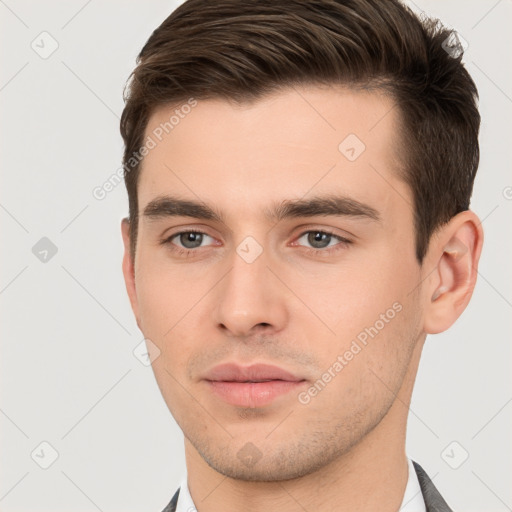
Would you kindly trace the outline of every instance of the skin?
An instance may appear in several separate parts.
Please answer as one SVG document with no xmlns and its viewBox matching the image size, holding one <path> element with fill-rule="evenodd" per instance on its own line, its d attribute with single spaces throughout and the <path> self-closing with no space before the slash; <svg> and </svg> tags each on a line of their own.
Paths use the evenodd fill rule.
<svg viewBox="0 0 512 512">
<path fill-rule="evenodd" d="M 161 351 L 152 366 L 164 400 L 184 433 L 189 490 L 199 512 L 222 511 L 376 510 L 394 512 L 400 507 L 408 476 L 405 446 L 407 414 L 425 336 L 446 330 L 464 311 L 474 288 L 483 235 L 479 220 L 471 210 L 459 214 L 434 234 L 422 266 L 416 261 L 411 191 L 398 177 L 400 147 L 398 110 L 388 96 L 333 87 L 304 87 L 282 90 L 250 104 L 239 105 L 222 100 L 202 100 L 144 159 L 138 190 L 140 220 L 135 261 L 129 251 L 128 220 L 121 222 L 125 250 L 123 269 L 127 290 L 139 328 Z M 202 378 L 207 370 L 222 362 L 275 364 L 306 380 L 299 391 L 307 391 L 350 347 L 354 339 L 397 302 L 402 308 L 307 405 L 299 402 L 297 392 L 287 393 L 264 407 L 236 407 L 213 395 Z M 378 211 L 379 220 L 350 216 L 314 216 L 271 221 L 263 214 L 273 203 L 334 193 L 360 201 Z M 223 215 L 223 222 L 185 217 L 146 218 L 141 214 L 148 203 L 164 193 L 206 203 Z M 207 233 L 188 257 L 175 252 L 185 243 L 178 235 L 163 245 L 158 241 L 191 228 Z M 353 163 L 338 150 L 339 144 L 352 132 L 367 146 Z M 253 237 L 264 251 L 249 264 L 235 250 L 247 236 Z M 324 229 L 353 242 L 345 245 L 333 236 L 326 248 L 307 235 Z M 146 135 L 171 116 L 175 106 L 158 109 L 149 120 Z M 246 447 L 260 459 L 249 465 L 238 455 Z"/>
</svg>

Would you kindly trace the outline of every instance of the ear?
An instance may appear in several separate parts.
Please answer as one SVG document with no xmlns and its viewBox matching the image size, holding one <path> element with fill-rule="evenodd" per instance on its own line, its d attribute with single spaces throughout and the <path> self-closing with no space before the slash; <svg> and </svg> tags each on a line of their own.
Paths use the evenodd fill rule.
<svg viewBox="0 0 512 512">
<path fill-rule="evenodd" d="M 429 334 L 433 334 L 442 332 L 449 328 L 463 312 L 470 300 L 476 283 L 478 265 L 483 243 L 483 230 L 480 221 L 474 212 L 468 210 L 458 214 L 436 232 L 431 241 L 425 260 L 425 270 L 430 273 L 426 283 L 425 290 L 424 331 Z"/>
<path fill-rule="evenodd" d="M 124 253 L 122 265 L 122 269 L 124 277 L 126 289 L 130 300 L 131 306 L 140 330 L 141 328 L 139 320 L 138 305 L 135 281 L 135 267 L 130 248 L 130 224 L 128 218 L 123 218 L 121 224 L 121 228 L 124 247 Z"/>
</svg>

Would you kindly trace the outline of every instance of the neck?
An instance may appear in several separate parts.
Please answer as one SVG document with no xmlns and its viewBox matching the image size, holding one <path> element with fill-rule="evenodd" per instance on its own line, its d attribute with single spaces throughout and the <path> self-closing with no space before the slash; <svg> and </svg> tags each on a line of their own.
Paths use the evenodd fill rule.
<svg viewBox="0 0 512 512">
<path fill-rule="evenodd" d="M 342 512 L 362 512 L 367 511 L 394 512 L 400 508 L 408 479 L 408 464 L 405 452 L 405 440 L 407 416 L 415 377 L 423 343 L 418 343 L 416 347 L 403 383 L 390 409 L 377 426 L 347 452 L 329 464 L 303 477 L 291 480 L 271 482 L 251 482 L 233 479 L 220 474 L 209 466 L 186 438 L 185 449 L 189 490 L 198 512 L 237 512 L 241 510 L 252 512 L 294 512 L 306 510 L 336 510 Z"/>
</svg>

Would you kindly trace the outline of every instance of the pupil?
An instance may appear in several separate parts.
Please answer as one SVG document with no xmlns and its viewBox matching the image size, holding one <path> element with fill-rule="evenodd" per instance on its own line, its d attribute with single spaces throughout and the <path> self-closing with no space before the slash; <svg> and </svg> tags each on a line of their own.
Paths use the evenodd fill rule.
<svg viewBox="0 0 512 512">
<path fill-rule="evenodd" d="M 316 248 L 320 248 L 327 247 L 329 244 L 331 237 L 329 234 L 321 232 L 311 232 L 308 236 L 308 241 L 312 246 Z M 317 244 L 320 243 L 319 245 Z"/>
<path fill-rule="evenodd" d="M 202 241 L 202 234 L 200 233 L 189 232 L 189 233 L 182 234 L 180 238 L 181 238 L 180 242 L 182 243 L 185 248 L 194 248 L 200 246 Z"/>
</svg>

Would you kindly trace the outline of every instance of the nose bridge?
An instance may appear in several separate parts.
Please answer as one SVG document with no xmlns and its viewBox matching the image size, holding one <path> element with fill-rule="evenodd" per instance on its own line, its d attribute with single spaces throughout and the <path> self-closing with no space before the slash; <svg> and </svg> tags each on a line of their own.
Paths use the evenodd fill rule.
<svg viewBox="0 0 512 512">
<path fill-rule="evenodd" d="M 273 274 L 267 267 L 270 263 L 268 251 L 252 237 L 246 237 L 236 248 L 230 256 L 230 269 L 219 288 L 217 314 L 216 323 L 237 335 L 247 334 L 254 327 L 260 324 L 267 324 L 272 326 L 276 329 L 281 329 L 286 317 L 284 302 Z"/>
</svg>

